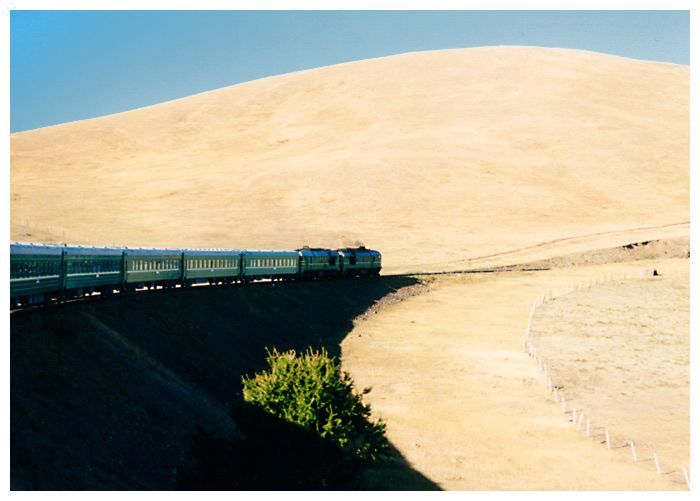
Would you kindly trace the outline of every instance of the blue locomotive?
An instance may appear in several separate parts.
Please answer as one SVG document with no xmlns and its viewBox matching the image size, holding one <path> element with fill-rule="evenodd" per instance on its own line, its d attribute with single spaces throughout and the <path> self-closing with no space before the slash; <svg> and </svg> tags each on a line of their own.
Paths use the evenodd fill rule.
<svg viewBox="0 0 700 501">
<path fill-rule="evenodd" d="M 302 280 L 341 277 L 377 276 L 381 269 L 381 253 L 362 247 L 333 250 L 306 247 L 292 251 L 259 251 L 224 249 L 171 249 L 83 246 L 25 243 L 10 243 L 10 301 L 13 308 L 39 303 L 91 295 L 96 292 L 103 294 L 160 288 L 186 287 L 196 284 L 227 284 L 265 280 Z"/>
</svg>

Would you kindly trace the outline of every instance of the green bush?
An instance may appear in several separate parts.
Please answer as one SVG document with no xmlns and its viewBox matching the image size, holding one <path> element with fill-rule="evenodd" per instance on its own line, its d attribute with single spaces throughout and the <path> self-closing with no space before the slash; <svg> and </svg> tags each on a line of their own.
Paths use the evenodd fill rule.
<svg viewBox="0 0 700 501">
<path fill-rule="evenodd" d="M 350 456 L 372 461 L 378 459 L 388 448 L 385 432 L 385 424 L 380 420 L 376 423 L 370 422 L 370 405 L 362 403 L 362 395 L 368 394 L 371 388 L 367 388 L 360 394 L 354 393 L 354 384 L 348 373 L 340 371 L 333 358 L 329 358 L 324 349 L 316 353 L 310 348 L 300 357 L 293 351 L 278 353 L 276 349 L 268 353 L 269 370 L 251 377 L 243 377 L 243 394 L 245 400 L 280 418 L 296 424 L 336 443 Z"/>
</svg>

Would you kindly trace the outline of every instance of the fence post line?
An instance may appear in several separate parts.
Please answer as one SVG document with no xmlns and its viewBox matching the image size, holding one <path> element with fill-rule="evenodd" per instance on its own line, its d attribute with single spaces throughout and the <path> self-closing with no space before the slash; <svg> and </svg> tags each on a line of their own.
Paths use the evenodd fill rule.
<svg viewBox="0 0 700 501">
<path fill-rule="evenodd" d="M 662 474 L 661 473 L 659 465 L 658 460 L 656 453 L 653 454 L 656 465 L 657 471 L 658 474 Z"/>
<path fill-rule="evenodd" d="M 690 489 L 689 479 L 686 468 L 683 468 L 684 475 L 689 489 Z"/>
<path fill-rule="evenodd" d="M 555 385 L 554 389 L 554 393 L 555 403 L 559 402 L 558 401 L 557 396 L 557 390 Z"/>
<path fill-rule="evenodd" d="M 583 416 L 583 412 L 580 413 L 579 421 L 577 426 L 576 431 L 579 431 L 580 429 L 581 424 Z"/>
<path fill-rule="evenodd" d="M 636 464 L 637 462 L 637 460 L 635 451 L 633 442 L 630 442 L 630 444 L 632 451 L 633 459 Z"/>
</svg>

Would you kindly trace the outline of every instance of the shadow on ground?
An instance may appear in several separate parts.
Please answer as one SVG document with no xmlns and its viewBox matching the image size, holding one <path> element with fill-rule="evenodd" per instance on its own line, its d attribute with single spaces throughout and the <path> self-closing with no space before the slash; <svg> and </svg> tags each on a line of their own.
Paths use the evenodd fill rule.
<svg viewBox="0 0 700 501">
<path fill-rule="evenodd" d="M 324 347 L 331 356 L 340 356 L 340 343 L 353 326 L 352 320 L 398 290 L 417 285 L 411 277 L 384 277 L 376 279 L 298 283 L 266 283 L 228 287 L 196 287 L 186 290 L 163 291 L 70 304 L 11 314 L 11 488 L 35 490 L 120 490 L 227 489 L 256 490 L 371 489 L 414 490 L 437 489 L 436 485 L 410 468 L 396 450 L 383 465 L 356 474 L 355 465 L 337 469 L 338 450 L 303 431 L 258 412 L 241 401 L 241 376 L 265 370 L 267 349 L 304 351 Z"/>
</svg>

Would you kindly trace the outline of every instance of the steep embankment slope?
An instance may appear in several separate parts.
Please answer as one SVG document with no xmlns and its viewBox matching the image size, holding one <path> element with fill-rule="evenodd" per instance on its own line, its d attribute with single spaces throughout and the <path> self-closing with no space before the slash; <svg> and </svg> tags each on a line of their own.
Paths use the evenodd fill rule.
<svg viewBox="0 0 700 501">
<path fill-rule="evenodd" d="M 376 303 L 389 300 L 397 288 L 408 286 L 421 290 L 414 280 L 399 277 L 362 280 L 343 280 L 307 283 L 258 284 L 232 287 L 198 287 L 69 304 L 12 314 L 10 329 L 11 394 L 10 477 L 12 490 L 168 490 L 177 488 L 254 490 L 259 489 L 341 489 L 351 487 L 346 479 L 329 477 L 339 463 L 317 437 L 259 412 L 241 402 L 241 377 L 265 369 L 266 348 L 301 352 L 312 346 L 338 357 L 340 340 L 352 329 L 354 318 Z M 390 473 L 407 482 L 406 488 L 435 488 L 432 484 L 399 460 L 390 464 Z"/>
<path fill-rule="evenodd" d="M 497 47 L 407 54 L 334 66 L 264 79 L 118 115 L 11 135 L 11 239 L 40 239 L 140 245 L 294 248 L 300 245 L 339 246 L 361 242 L 384 251 L 387 269 L 444 269 L 465 263 L 413 266 L 471 259 L 568 237 L 689 222 L 689 67 L 638 61 L 580 51 L 516 47 Z M 687 233 L 687 226 L 587 244 L 576 251 Z"/>
</svg>

